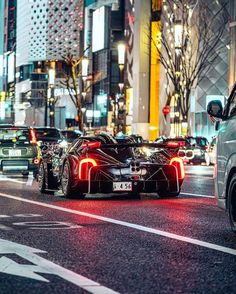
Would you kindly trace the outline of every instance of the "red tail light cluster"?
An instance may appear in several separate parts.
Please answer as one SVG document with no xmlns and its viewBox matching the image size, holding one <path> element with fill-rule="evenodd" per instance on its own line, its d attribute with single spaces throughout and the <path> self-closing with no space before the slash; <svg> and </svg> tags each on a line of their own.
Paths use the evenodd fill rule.
<svg viewBox="0 0 236 294">
<path fill-rule="evenodd" d="M 169 141 L 167 144 L 168 147 L 172 147 L 174 148 L 177 147 L 175 148 L 179 147 L 179 143 L 177 142 L 173 142 Z"/>
<path fill-rule="evenodd" d="M 81 147 L 86 148 L 93 149 L 100 148 L 101 146 L 101 142 L 97 141 L 92 141 L 94 142 L 83 142 L 81 145 Z"/>
<path fill-rule="evenodd" d="M 37 144 L 37 140 L 35 132 L 33 129 L 30 129 L 29 131 L 29 135 L 30 141 L 31 143 L 36 145 Z"/>
<path fill-rule="evenodd" d="M 97 166 L 97 164 L 95 160 L 91 158 L 85 158 L 81 160 L 79 164 L 79 179 L 82 180 L 88 180 L 89 169 L 92 167 Z"/>
<path fill-rule="evenodd" d="M 172 165 L 176 167 L 178 172 L 178 178 L 180 179 L 184 179 L 185 175 L 184 165 L 182 159 L 178 157 L 175 157 L 170 160 L 170 165 Z"/>
</svg>

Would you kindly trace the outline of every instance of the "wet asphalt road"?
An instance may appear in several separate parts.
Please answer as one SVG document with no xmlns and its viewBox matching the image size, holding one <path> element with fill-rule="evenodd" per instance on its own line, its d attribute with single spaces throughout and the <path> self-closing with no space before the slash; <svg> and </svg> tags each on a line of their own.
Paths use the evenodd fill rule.
<svg viewBox="0 0 236 294">
<path fill-rule="evenodd" d="M 217 207 L 214 194 L 212 167 L 190 167 L 179 198 L 175 199 L 158 199 L 153 195 L 142 195 L 141 200 L 133 200 L 125 195 L 98 195 L 81 200 L 64 199 L 60 194 L 40 194 L 37 190 L 37 183 L 30 177 L 25 179 L 20 176 L 0 176 L 0 293 L 141 293 L 234 293 L 236 286 L 236 235 L 230 231 L 226 214 Z"/>
</svg>

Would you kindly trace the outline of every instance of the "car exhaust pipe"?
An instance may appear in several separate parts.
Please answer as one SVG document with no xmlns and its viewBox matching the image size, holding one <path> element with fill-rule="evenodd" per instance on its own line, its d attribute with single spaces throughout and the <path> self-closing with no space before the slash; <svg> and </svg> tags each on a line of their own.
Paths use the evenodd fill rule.
<svg viewBox="0 0 236 294">
<path fill-rule="evenodd" d="M 178 151 L 178 157 L 180 157 L 180 158 L 189 160 L 193 159 L 194 155 L 194 152 L 190 149 L 186 150 L 182 150 L 182 149 Z"/>
</svg>

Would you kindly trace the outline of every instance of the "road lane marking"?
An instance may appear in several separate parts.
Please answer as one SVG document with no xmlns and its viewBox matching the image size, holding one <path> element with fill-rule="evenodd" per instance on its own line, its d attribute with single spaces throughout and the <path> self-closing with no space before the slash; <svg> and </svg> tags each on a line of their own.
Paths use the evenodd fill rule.
<svg viewBox="0 0 236 294">
<path fill-rule="evenodd" d="M 197 197 L 210 198 L 214 198 L 216 197 L 211 195 L 197 194 L 185 192 L 180 192 L 180 194 L 185 195 Z"/>
<path fill-rule="evenodd" d="M 210 249 L 218 251 L 236 256 L 236 250 L 231 248 L 222 246 L 207 242 L 192 238 L 183 236 L 152 228 L 147 227 L 140 225 L 127 222 L 114 219 L 93 214 L 75 210 L 54 205 L 31 200 L 18 197 L 4 193 L 0 193 L 0 197 L 3 197 L 23 202 L 32 204 L 57 210 L 86 217 L 99 220 L 110 223 L 130 228 L 145 232 L 180 241 Z"/>
<path fill-rule="evenodd" d="M 79 229 L 83 228 L 82 226 L 68 222 L 60 221 L 38 221 L 34 222 L 30 221 L 32 222 L 15 222 L 11 224 L 15 226 L 20 226 L 28 228 L 34 230 L 38 229 L 45 230 L 49 230 L 74 229 Z"/>
<path fill-rule="evenodd" d="M 27 186 L 32 186 L 33 180 L 34 180 L 33 175 L 32 176 L 28 176 L 28 179 L 26 183 Z"/>
<path fill-rule="evenodd" d="M 0 230 L 8 231 L 13 230 L 13 229 L 9 227 L 2 224 L 0 224 Z"/>
<path fill-rule="evenodd" d="M 7 274 L 28 278 L 36 280 L 43 282 L 51 282 L 39 274 L 39 273 L 55 275 L 76 285 L 90 293 L 99 294 L 103 293 L 106 294 L 118 294 L 118 293 L 91 280 L 85 277 L 43 258 L 35 253 L 41 253 L 45 254 L 47 252 L 11 241 L 0 239 L 0 255 L 9 254 L 15 254 L 28 261 L 32 264 L 20 264 L 5 256 L 0 257 L 0 272 Z"/>
<path fill-rule="evenodd" d="M 186 174 L 186 178 L 191 178 L 189 177 L 193 178 L 204 179 L 209 179 L 214 180 L 214 177 L 206 176 L 200 176 L 188 174 Z"/>
<path fill-rule="evenodd" d="M 14 179 L 13 179 L 6 177 L 0 177 L 0 181 L 5 181 L 17 183 L 22 184 L 26 184 L 26 182 L 25 181 L 21 181 Z"/>
</svg>

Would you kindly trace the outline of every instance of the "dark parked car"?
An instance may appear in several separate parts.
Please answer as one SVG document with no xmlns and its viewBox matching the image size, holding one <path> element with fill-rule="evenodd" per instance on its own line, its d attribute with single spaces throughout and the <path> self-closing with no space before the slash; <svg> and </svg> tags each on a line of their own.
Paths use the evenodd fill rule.
<svg viewBox="0 0 236 294">
<path fill-rule="evenodd" d="M 24 175 L 28 175 L 29 171 L 33 171 L 35 176 L 38 170 L 39 158 L 39 150 L 34 130 L 30 128 L 22 126 L 6 125 L 0 125 L 0 170 L 4 172 L 18 172 Z"/>
<path fill-rule="evenodd" d="M 157 142 L 161 143 L 166 144 L 166 146 L 174 148 L 175 146 L 178 150 L 178 153 L 179 157 L 183 158 L 184 162 L 186 163 L 195 164 L 199 164 L 203 163 L 208 164 L 209 158 L 207 151 L 208 145 L 208 140 L 204 137 L 196 137 L 188 136 L 186 137 L 162 138 L 157 140 Z"/>
<path fill-rule="evenodd" d="M 199 164 L 203 163 L 208 164 L 209 160 L 209 157 L 207 151 L 209 143 L 207 139 L 204 137 L 199 137 L 201 136 L 192 137 L 190 136 L 185 138 L 189 141 L 194 153 L 194 157 L 191 159 L 191 163 L 195 164 Z"/>
<path fill-rule="evenodd" d="M 63 136 L 61 134 L 59 129 L 50 127 L 34 127 L 34 128 L 36 135 L 37 140 L 39 143 L 39 145 L 46 144 L 56 144 L 63 140 Z"/>
<path fill-rule="evenodd" d="M 92 137 L 82 137 L 74 141 L 65 154 L 56 147 L 45 148 L 43 157 L 39 169 L 39 188 L 42 193 L 49 189 L 61 189 L 65 197 L 76 197 L 82 199 L 86 194 L 103 193 L 126 193 L 137 196 L 141 192 L 156 192 L 161 197 L 174 197 L 178 196 L 184 177 L 184 168 L 182 160 L 178 157 L 172 149 L 160 144 L 140 143 L 118 143 L 113 137 L 103 134 Z M 144 147 L 155 150 L 148 155 L 143 150 Z"/>
</svg>

